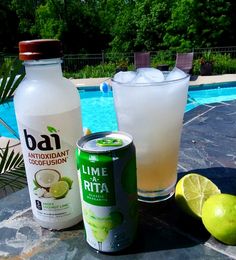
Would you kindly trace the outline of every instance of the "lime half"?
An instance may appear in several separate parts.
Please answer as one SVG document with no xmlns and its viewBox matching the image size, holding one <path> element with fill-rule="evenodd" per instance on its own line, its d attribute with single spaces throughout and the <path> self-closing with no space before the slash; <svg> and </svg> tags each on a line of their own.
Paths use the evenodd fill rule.
<svg viewBox="0 0 236 260">
<path fill-rule="evenodd" d="M 51 185 L 50 190 L 49 190 L 53 197 L 57 199 L 59 199 L 65 197 L 67 193 L 69 190 L 69 186 L 67 182 L 65 181 L 59 181 Z"/>
<path fill-rule="evenodd" d="M 64 176 L 66 177 L 62 177 L 61 180 L 62 181 L 64 181 L 68 183 L 69 187 L 70 190 L 71 188 L 73 183 L 73 179 L 72 181 L 69 177 Z"/>
<path fill-rule="evenodd" d="M 186 175 L 180 179 L 176 186 L 175 197 L 177 203 L 184 212 L 195 217 L 201 218 L 202 214 L 202 207 L 204 203 L 210 196 L 221 193 L 221 192 L 215 184 L 207 178 L 198 174 L 192 173 Z"/>
</svg>

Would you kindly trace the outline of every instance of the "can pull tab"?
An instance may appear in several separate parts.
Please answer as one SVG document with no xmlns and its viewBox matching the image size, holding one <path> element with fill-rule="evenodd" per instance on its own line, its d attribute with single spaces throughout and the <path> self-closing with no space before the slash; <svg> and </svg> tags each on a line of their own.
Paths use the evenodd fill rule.
<svg viewBox="0 0 236 260">
<path fill-rule="evenodd" d="M 111 147 L 122 146 L 123 144 L 123 143 L 122 139 L 117 138 L 105 137 L 107 138 L 103 138 L 96 141 L 96 145 L 103 147 Z"/>
</svg>

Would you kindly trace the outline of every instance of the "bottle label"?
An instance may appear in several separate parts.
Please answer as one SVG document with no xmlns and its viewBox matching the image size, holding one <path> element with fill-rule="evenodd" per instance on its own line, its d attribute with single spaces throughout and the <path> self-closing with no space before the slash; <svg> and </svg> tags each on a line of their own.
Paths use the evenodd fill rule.
<svg viewBox="0 0 236 260">
<path fill-rule="evenodd" d="M 82 215 L 79 186 L 76 165 L 75 152 L 77 140 L 81 137 L 82 133 L 80 110 L 78 108 L 71 111 L 60 114 L 43 116 L 21 116 L 17 115 L 18 125 L 25 165 L 29 190 L 30 194 L 32 210 L 36 218 L 42 221 L 51 223 L 68 221 Z"/>
</svg>

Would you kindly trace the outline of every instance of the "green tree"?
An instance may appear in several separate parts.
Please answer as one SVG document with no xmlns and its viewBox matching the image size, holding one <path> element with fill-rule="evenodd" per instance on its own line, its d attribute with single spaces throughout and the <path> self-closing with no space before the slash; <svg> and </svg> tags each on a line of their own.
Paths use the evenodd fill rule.
<svg viewBox="0 0 236 260">
<path fill-rule="evenodd" d="M 114 25 L 111 31 L 113 38 L 111 44 L 113 50 L 128 51 L 155 50 L 159 48 L 162 44 L 163 35 L 165 32 L 165 25 L 169 18 L 170 14 L 170 8 L 172 0 L 161 1 L 161 0 L 156 1 L 148 0 L 138 0 L 134 1 L 127 1 L 124 5 L 123 3 L 122 9 L 118 11 Z"/>
<path fill-rule="evenodd" d="M 19 34 L 20 32 L 22 38 L 32 38 L 36 36 L 37 36 L 35 25 L 35 11 L 40 4 L 45 2 L 43 1 L 45 0 L 12 0 L 11 5 L 11 9 L 17 14 L 19 21 Z"/>
<path fill-rule="evenodd" d="M 67 49 L 71 52 L 81 51 L 90 52 L 96 52 L 101 50 L 107 47 L 108 43 L 104 39 L 104 35 L 105 31 L 101 27 L 101 20 L 99 14 L 99 8 L 98 1 L 94 0 L 84 0 L 82 1 L 72 0 L 67 2 L 67 8 L 66 6 L 67 14 L 66 29 L 62 37 L 63 42 L 66 43 Z"/>
<path fill-rule="evenodd" d="M 0 3 L 0 48 L 0 52 L 3 51 L 9 52 L 13 50 L 18 39 L 17 27 L 18 21 L 17 16 L 14 11 L 11 10 L 10 5 L 10 0 L 1 0 Z"/>
<path fill-rule="evenodd" d="M 134 50 L 134 41 L 136 37 L 136 27 L 134 19 L 134 14 L 133 14 L 135 6 L 135 1 L 127 1 L 117 0 L 115 5 L 117 6 L 116 13 L 116 18 L 113 22 L 113 25 L 111 29 L 112 40 L 110 44 L 112 48 L 113 51 L 118 52 L 125 52 L 129 51 Z"/>
<path fill-rule="evenodd" d="M 148 50 L 158 50 L 162 46 L 163 38 L 165 31 L 165 26 L 170 16 L 171 5 L 173 1 L 171 0 L 162 1 L 162 0 L 155 1 L 149 0 L 145 0 L 143 1 L 137 1 L 134 11 L 134 16 L 135 24 L 137 29 L 136 32 L 136 36 L 134 44 L 137 50 L 143 49 Z"/>
<path fill-rule="evenodd" d="M 42 4 L 38 6 L 35 12 L 35 26 L 38 36 L 39 34 L 41 38 L 53 38 L 60 39 L 65 29 L 65 22 L 64 7 L 65 7 L 63 3 L 59 2 L 55 3 L 54 1 L 48 1 L 44 4 Z"/>
<path fill-rule="evenodd" d="M 235 0 L 131 0 L 30 0 L 2 0 L 0 6 L 0 21 L 2 25 L 0 28 L 0 47 L 11 45 L 17 45 L 18 39 L 27 39 L 43 37 L 50 38 L 57 38 L 62 40 L 65 52 L 96 52 L 110 48 L 116 52 L 122 52 L 146 50 L 173 49 L 189 49 L 199 47 L 234 45 L 236 44 L 235 26 L 236 26 L 236 18 L 235 14 L 236 6 Z M 19 31 L 15 30 L 19 19 Z"/>
<path fill-rule="evenodd" d="M 98 21 L 100 25 L 100 31 L 102 40 L 105 42 L 104 47 L 105 48 L 107 48 L 112 40 L 112 36 L 111 34 L 114 23 L 117 17 L 117 15 L 120 11 L 122 7 L 123 3 L 122 2 L 124 1 L 110 0 L 99 0 L 101 1 L 97 1 L 97 4 L 96 11 L 98 15 Z"/>
<path fill-rule="evenodd" d="M 170 48 L 189 49 L 195 47 L 204 47 L 215 46 L 219 45 L 223 43 L 222 39 L 230 25 L 230 19 L 229 14 L 230 6 L 230 2 L 222 0 L 182 0 L 178 1 L 176 0 L 173 6 L 171 16 L 166 26 L 166 32 L 163 39 L 163 45 Z"/>
<path fill-rule="evenodd" d="M 106 43 L 104 39 L 104 34 L 106 37 L 106 30 L 103 30 L 101 26 L 102 22 L 99 15 L 100 1 L 92 0 L 83 1 L 71 0 L 58 1 L 52 0 L 46 0 L 43 4 L 39 5 L 36 10 L 36 32 L 43 38 L 56 38 L 63 41 L 64 49 L 67 52 L 79 52 L 83 51 L 90 52 L 99 51 L 105 47 Z"/>
</svg>

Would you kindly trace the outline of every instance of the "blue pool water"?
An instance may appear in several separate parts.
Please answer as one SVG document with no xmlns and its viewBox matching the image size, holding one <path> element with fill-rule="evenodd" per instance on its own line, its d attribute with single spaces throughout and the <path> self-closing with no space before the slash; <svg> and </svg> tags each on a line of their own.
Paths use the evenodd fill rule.
<svg viewBox="0 0 236 260">
<path fill-rule="evenodd" d="M 117 130 L 117 124 L 114 107 L 113 98 L 112 92 L 104 93 L 100 91 L 79 91 L 81 100 L 82 123 L 83 127 L 89 128 L 92 132 L 105 131 L 113 131 Z"/>
<path fill-rule="evenodd" d="M 0 105 L 0 136 L 11 137 L 15 138 L 15 136 L 7 130 L 7 128 L 3 126 L 1 120 L 2 120 L 8 124 L 14 131 L 18 132 L 16 123 L 16 119 L 15 114 L 13 102 L 11 100 L 11 102 Z"/>
<path fill-rule="evenodd" d="M 199 104 L 207 104 L 225 101 L 229 101 L 233 99 L 236 99 L 236 87 L 231 87 L 229 88 L 221 88 L 211 89 L 201 90 L 189 91 L 189 95 L 191 99 L 196 101 Z"/>
<path fill-rule="evenodd" d="M 104 93 L 97 90 L 89 91 L 80 90 L 79 92 L 81 100 L 82 120 L 83 127 L 90 128 L 92 132 L 104 131 L 109 130 L 117 130 L 117 125 L 114 107 L 112 92 Z M 236 82 L 234 82 L 232 86 L 228 87 L 227 83 L 221 84 L 216 84 L 206 85 L 195 87 L 190 87 L 188 95 L 188 102 L 185 110 L 186 112 L 202 104 L 207 104 L 232 100 L 236 99 Z M 0 119 L 3 119 L 11 128 L 17 132 L 17 128 L 13 102 L 9 102 L 0 106 Z M 0 135 L 8 137 L 14 137 L 14 135 L 9 132 L 0 122 Z"/>
</svg>

